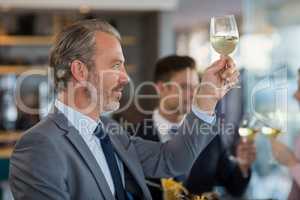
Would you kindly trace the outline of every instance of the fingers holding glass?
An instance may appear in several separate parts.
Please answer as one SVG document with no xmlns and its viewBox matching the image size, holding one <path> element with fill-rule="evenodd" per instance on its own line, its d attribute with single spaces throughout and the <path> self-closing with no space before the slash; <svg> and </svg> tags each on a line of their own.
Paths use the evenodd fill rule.
<svg viewBox="0 0 300 200">
<path fill-rule="evenodd" d="M 239 84 L 239 79 L 240 75 L 239 71 L 235 68 L 228 68 L 222 72 L 221 75 L 220 75 L 223 80 L 224 84 L 224 88 L 229 89 L 231 89 L 235 87 L 238 82 Z"/>
</svg>

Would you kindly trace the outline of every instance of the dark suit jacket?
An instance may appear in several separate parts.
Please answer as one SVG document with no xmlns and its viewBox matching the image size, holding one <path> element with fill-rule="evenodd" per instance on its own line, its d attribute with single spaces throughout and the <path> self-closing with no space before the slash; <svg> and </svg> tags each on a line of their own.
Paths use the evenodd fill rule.
<svg viewBox="0 0 300 200">
<path fill-rule="evenodd" d="M 68 120 L 64 115 L 55 109 L 54 113 L 50 114 L 42 121 L 26 132 L 18 142 L 12 155 L 10 161 L 10 171 L 9 180 L 13 195 L 15 200 L 111 200 L 115 199 L 110 190 L 103 173 L 96 160 L 77 130 Z M 175 176 L 185 172 L 191 167 L 193 162 L 214 137 L 209 131 L 205 134 L 199 134 L 196 129 L 194 134 L 184 134 L 193 124 L 197 127 L 206 126 L 210 126 L 199 119 L 192 113 L 187 116 L 179 131 L 180 133 L 170 142 L 162 144 L 161 143 L 149 141 L 134 137 L 128 137 L 127 132 L 122 129 L 116 122 L 108 118 L 101 118 L 106 132 L 109 136 L 116 151 L 117 155 L 124 165 L 125 170 L 125 187 L 130 179 L 137 183 L 141 196 L 137 199 L 152 200 L 151 196 L 145 181 L 145 176 L 150 177 L 164 177 Z M 132 177 L 126 177 L 129 173 Z"/>
<path fill-rule="evenodd" d="M 230 194 L 234 196 L 238 196 L 242 195 L 246 188 L 249 182 L 250 176 L 243 178 L 242 174 L 239 168 L 235 162 L 229 159 L 229 156 L 226 150 L 223 146 L 221 140 L 221 138 L 218 134 L 198 157 L 189 173 L 190 174 L 186 174 L 187 178 L 184 184 L 188 190 L 192 193 L 196 194 L 200 194 L 204 192 L 212 191 L 214 186 L 224 186 Z M 130 130 L 131 133 L 148 140 L 159 141 L 158 130 L 154 126 L 152 118 L 148 118 L 136 125 L 135 128 Z M 160 189 L 153 187 L 148 184 L 150 190 L 154 199 L 161 199 L 162 194 Z M 148 179 L 150 182 L 154 182 L 160 184 L 160 179 Z"/>
</svg>

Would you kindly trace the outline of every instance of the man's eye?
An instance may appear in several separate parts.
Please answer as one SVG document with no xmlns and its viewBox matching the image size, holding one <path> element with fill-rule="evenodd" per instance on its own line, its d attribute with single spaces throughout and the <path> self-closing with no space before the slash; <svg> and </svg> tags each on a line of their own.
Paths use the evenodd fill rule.
<svg viewBox="0 0 300 200">
<path fill-rule="evenodd" d="M 180 84 L 180 86 L 179 84 L 180 88 L 184 90 L 188 88 L 188 85 L 184 84 Z"/>
<path fill-rule="evenodd" d="M 120 64 L 119 63 L 114 65 L 113 64 L 113 69 L 119 69 L 120 68 Z"/>
</svg>

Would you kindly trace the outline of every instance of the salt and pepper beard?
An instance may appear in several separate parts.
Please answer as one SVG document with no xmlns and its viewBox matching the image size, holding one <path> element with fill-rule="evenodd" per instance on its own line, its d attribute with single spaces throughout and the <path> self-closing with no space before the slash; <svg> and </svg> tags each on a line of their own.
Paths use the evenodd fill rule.
<svg viewBox="0 0 300 200">
<path fill-rule="evenodd" d="M 113 90 L 107 90 L 103 88 L 101 82 L 102 82 L 100 76 L 97 76 L 90 73 L 88 79 L 89 83 L 96 89 L 96 95 L 89 94 L 91 90 L 88 90 L 87 88 L 86 93 L 89 98 L 91 102 L 96 102 L 96 106 L 98 110 L 102 110 L 104 112 L 112 112 L 118 110 L 120 106 L 120 104 L 119 100 L 110 100 L 111 92 L 112 94 Z"/>
</svg>

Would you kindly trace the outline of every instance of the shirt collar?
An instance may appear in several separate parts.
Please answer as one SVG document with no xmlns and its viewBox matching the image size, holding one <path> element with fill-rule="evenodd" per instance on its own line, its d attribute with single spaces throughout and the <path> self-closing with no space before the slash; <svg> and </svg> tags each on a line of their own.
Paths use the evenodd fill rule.
<svg viewBox="0 0 300 200">
<path fill-rule="evenodd" d="M 77 111 L 69 106 L 66 105 L 57 99 L 55 101 L 55 105 L 59 111 L 63 113 L 71 124 L 78 130 L 81 135 L 86 136 L 92 136 L 98 124 L 98 123 L 102 123 L 100 120 L 97 122 L 91 118 Z"/>
</svg>

